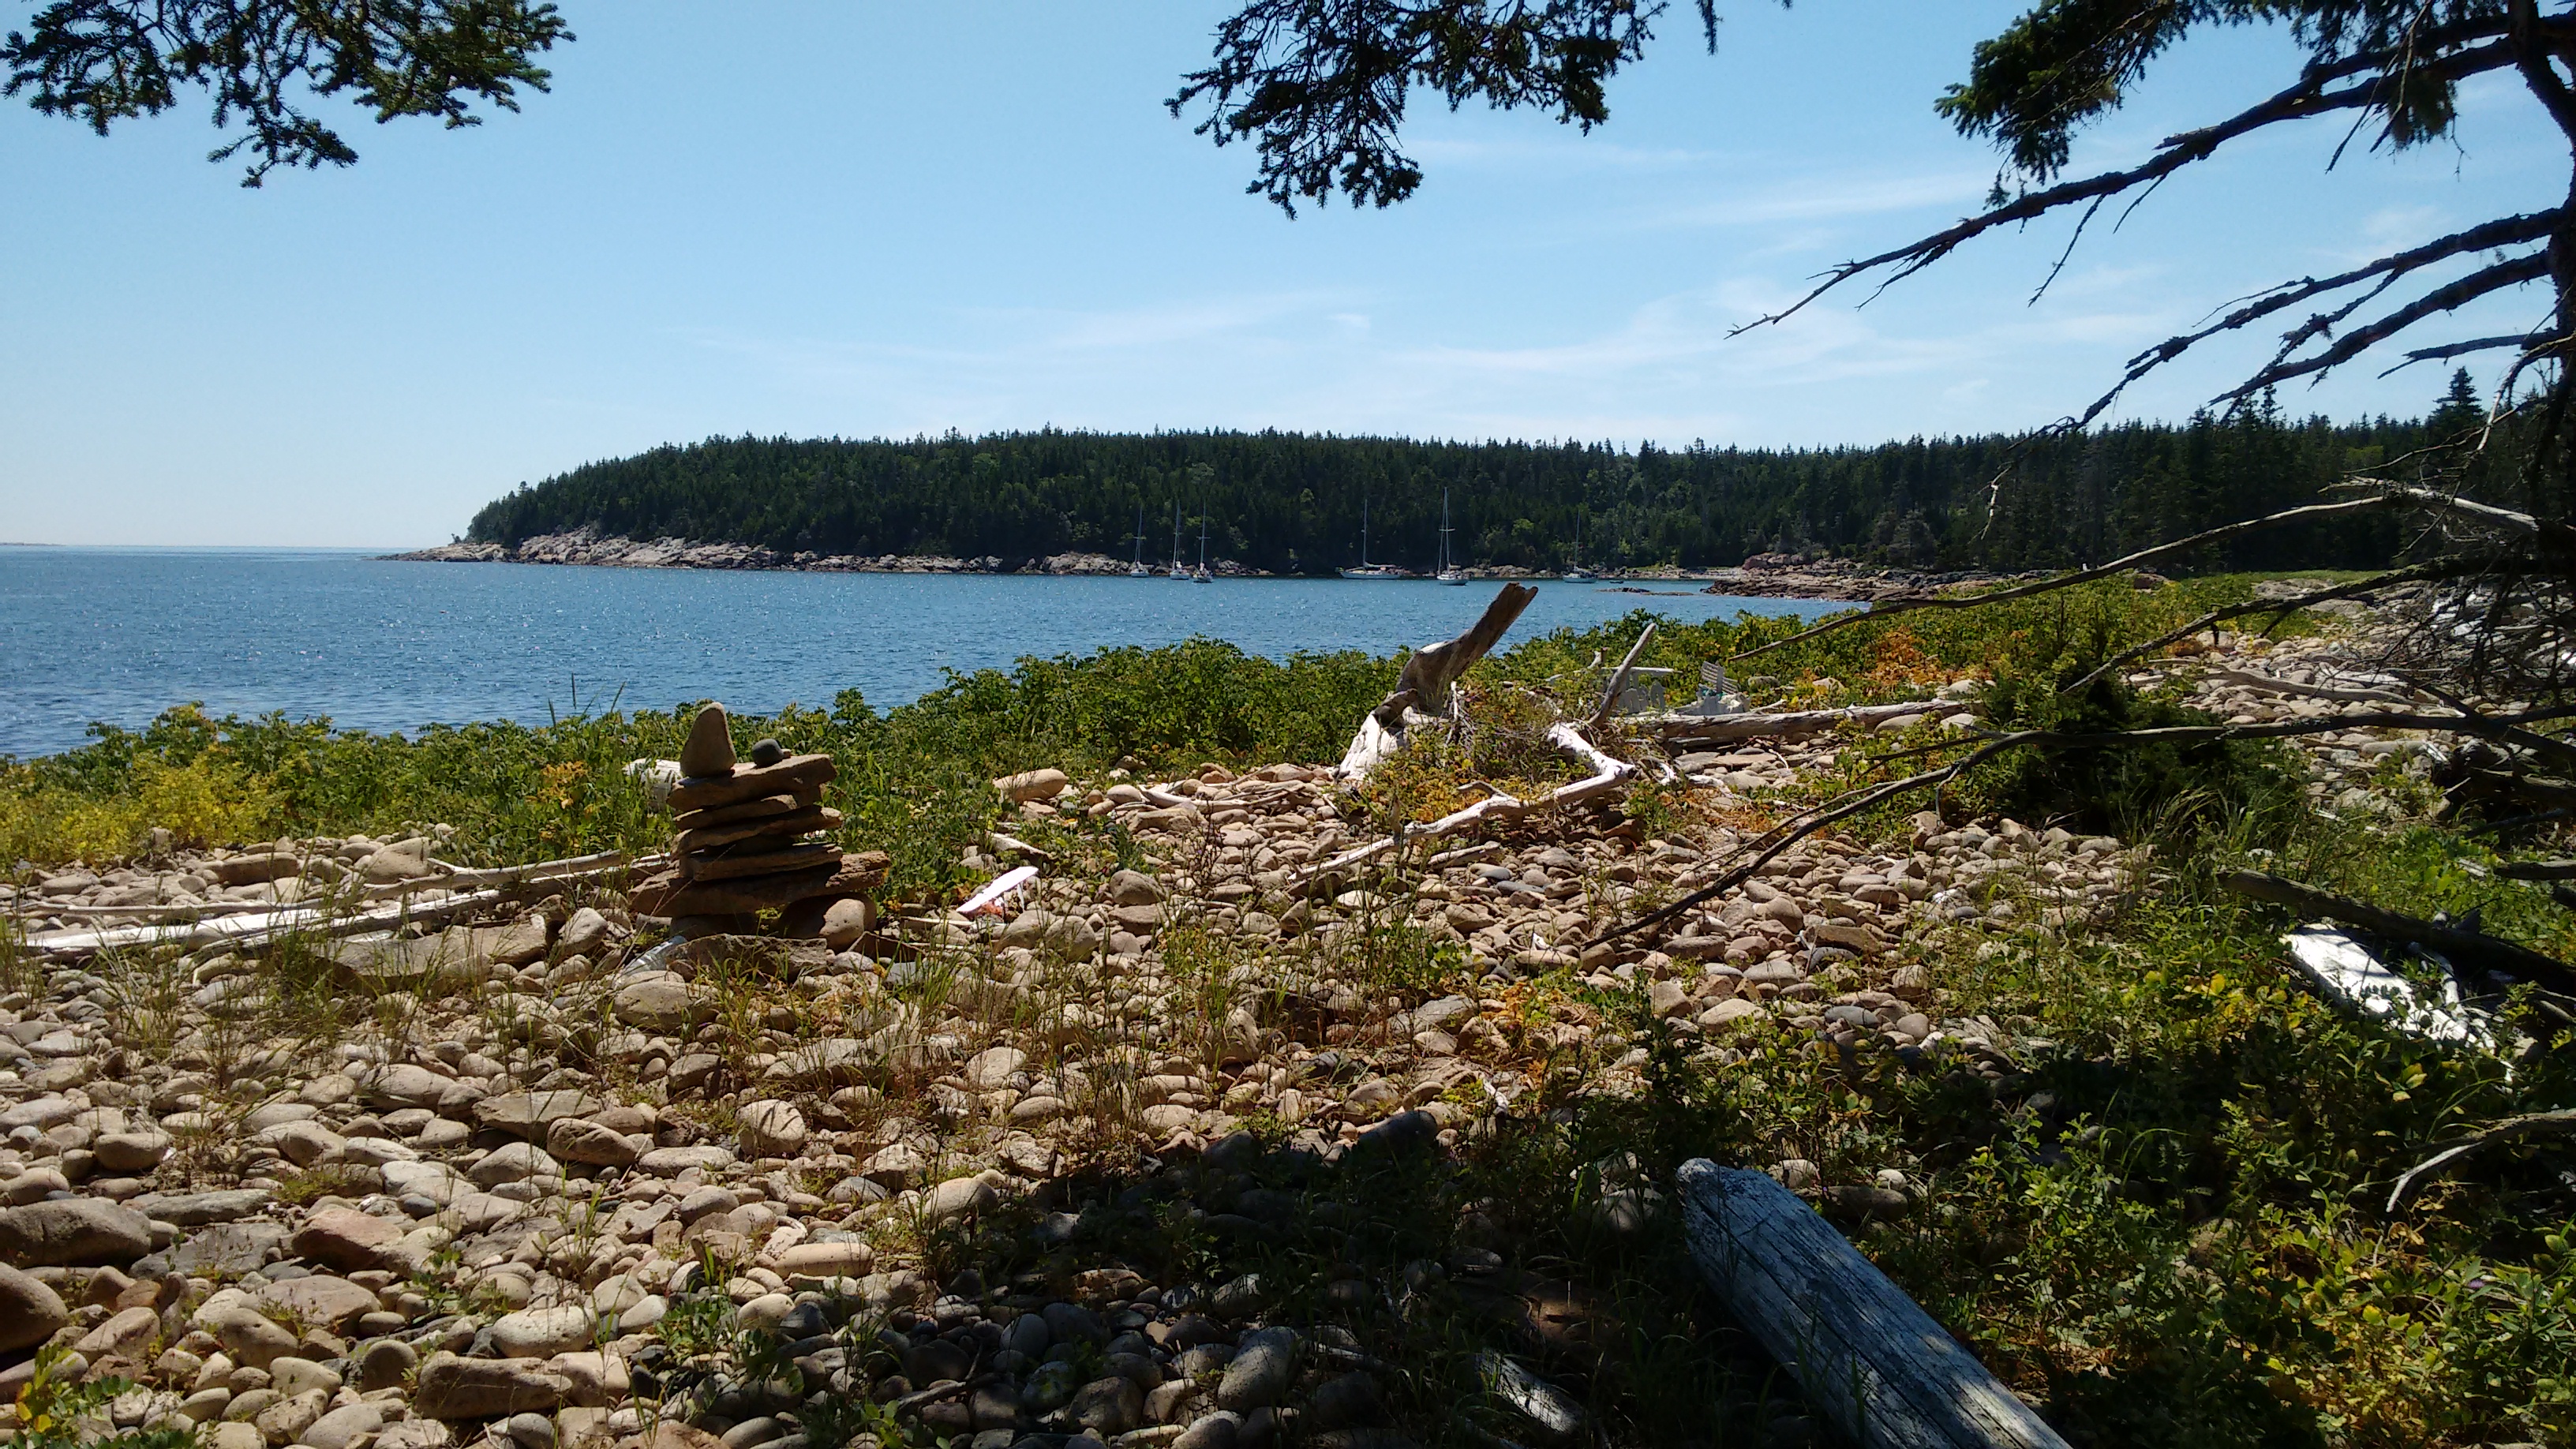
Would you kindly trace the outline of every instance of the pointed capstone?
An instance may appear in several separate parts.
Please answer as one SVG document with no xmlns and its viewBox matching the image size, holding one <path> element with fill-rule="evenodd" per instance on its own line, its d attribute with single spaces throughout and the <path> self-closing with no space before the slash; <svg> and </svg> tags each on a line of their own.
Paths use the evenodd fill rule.
<svg viewBox="0 0 2576 1449">
<path fill-rule="evenodd" d="M 689 736 L 679 756 L 682 776 L 693 779 L 720 778 L 731 775 L 737 760 L 730 736 L 728 714 L 720 702 L 703 707 L 694 719 Z"/>
</svg>

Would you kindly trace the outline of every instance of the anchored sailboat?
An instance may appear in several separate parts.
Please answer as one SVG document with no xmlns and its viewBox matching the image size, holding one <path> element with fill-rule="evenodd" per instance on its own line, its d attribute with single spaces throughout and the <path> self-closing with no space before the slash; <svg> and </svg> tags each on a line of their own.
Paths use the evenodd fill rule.
<svg viewBox="0 0 2576 1449">
<path fill-rule="evenodd" d="M 1572 550 L 1573 559 L 1561 577 L 1568 581 L 1583 581 L 1592 580 L 1597 576 L 1581 565 L 1582 514 L 1578 512 L 1576 532 Z"/>
<path fill-rule="evenodd" d="M 1181 535 L 1181 512 L 1177 498 L 1174 505 L 1174 538 L 1171 557 L 1172 561 L 1166 578 L 1177 581 L 1188 581 L 1191 575 L 1180 559 Z"/>
<path fill-rule="evenodd" d="M 1144 506 L 1140 501 L 1135 539 L 1135 552 L 1134 561 L 1127 575 L 1132 578 L 1152 578 L 1152 570 L 1142 562 L 1142 555 Z"/>
<path fill-rule="evenodd" d="M 1373 564 L 1369 562 L 1369 498 L 1364 488 L 1363 501 L 1363 540 L 1361 561 L 1358 567 L 1341 569 L 1340 573 L 1345 579 L 1366 580 L 1397 580 L 1410 577 L 1407 571 L 1390 564 Z"/>
<path fill-rule="evenodd" d="M 1195 583 L 1209 583 L 1211 579 L 1206 557 L 1207 541 L 1207 530 L 1206 517 L 1203 509 L 1200 539 L 1200 560 L 1196 571 L 1190 580 Z"/>
<path fill-rule="evenodd" d="M 1459 568 L 1453 556 L 1450 541 L 1453 530 L 1450 523 L 1449 493 L 1444 488 L 1439 567 L 1435 580 L 1442 585 L 1463 586 L 1467 580 L 1465 573 Z"/>
</svg>

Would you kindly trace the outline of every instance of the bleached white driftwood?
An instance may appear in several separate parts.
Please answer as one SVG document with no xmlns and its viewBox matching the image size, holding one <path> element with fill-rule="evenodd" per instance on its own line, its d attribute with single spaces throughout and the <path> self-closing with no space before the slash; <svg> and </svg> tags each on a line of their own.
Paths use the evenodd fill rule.
<svg viewBox="0 0 2576 1449">
<path fill-rule="evenodd" d="M 1438 718 L 1430 712 L 1447 700 L 1452 685 L 1499 640 L 1536 595 L 1534 587 L 1506 583 L 1473 626 L 1459 637 L 1424 646 L 1407 659 L 1396 689 L 1364 717 L 1336 772 L 1338 778 L 1354 781 L 1365 777 L 1377 764 L 1397 753 L 1414 721 Z"/>
<path fill-rule="evenodd" d="M 599 855 L 485 870 L 459 871 L 438 878 L 377 888 L 398 898 L 366 909 L 349 910 L 350 901 L 337 898 L 191 922 L 64 930 L 31 934 L 24 948 L 46 959 L 73 959 L 128 946 L 191 948 L 212 945 L 252 946 L 287 933 L 310 932 L 339 936 L 465 913 L 504 901 L 511 887 L 534 883 L 566 883 L 629 871 L 650 871 L 664 862 L 659 856 L 630 861 L 619 851 Z M 424 900 L 409 898 L 424 891 L 453 892 Z"/>
<path fill-rule="evenodd" d="M 440 873 L 404 881 L 357 887 L 344 881 L 317 887 L 312 900 L 286 903 L 310 909 L 324 909 L 324 902 L 383 901 L 430 891 L 451 891 L 565 880 L 624 868 L 628 859 L 623 852 L 613 852 L 514 866 L 477 869 L 439 868 Z M 8 908 L 11 915 L 102 920 L 135 920 L 175 925 L 240 914 L 273 912 L 281 908 L 277 902 L 231 901 L 88 907 L 45 902 L 38 898 L 21 897 Z"/>
<path fill-rule="evenodd" d="M 2428 1039 L 2491 1046 L 2497 1039 L 2498 1023 L 2492 1013 L 2464 1002 L 2446 961 L 2434 954 L 2431 958 L 2444 969 L 2439 1001 L 2428 1001 L 2413 981 L 2382 963 L 2376 955 L 2347 932 L 2328 926 L 2308 923 L 2282 936 L 2295 965 L 2324 999 L 2358 1016 L 2383 1020 L 2409 1034 Z"/>
<path fill-rule="evenodd" d="M 1941 701 L 1927 700 L 1821 710 L 1712 716 L 1670 711 L 1628 717 L 1629 723 L 1676 740 L 1710 743 L 1769 736 L 1811 734 L 1844 723 L 1871 724 L 1909 714 L 1925 714 L 1951 707 Z"/>
<path fill-rule="evenodd" d="M 1812 1409 L 1865 1449 L 2066 1449 L 2064 1440 L 1798 1197 L 1765 1175 L 1694 1159 L 1677 1173 L 1687 1248 L 1703 1276 L 1737 1319 L 1797 1381 Z"/>
<path fill-rule="evenodd" d="M 1317 879 L 1385 855 L 1406 841 L 1438 838 L 1458 834 L 1483 821 L 1516 818 L 1535 809 L 1559 808 L 1583 803 L 1615 789 L 1637 769 L 1600 751 L 1572 725 L 1560 723 L 1551 727 L 1546 738 L 1593 767 L 1594 775 L 1561 787 L 1534 802 L 1525 802 L 1498 790 L 1483 800 L 1435 821 L 1413 826 L 1341 854 L 1300 874 L 1300 882 Z"/>
</svg>

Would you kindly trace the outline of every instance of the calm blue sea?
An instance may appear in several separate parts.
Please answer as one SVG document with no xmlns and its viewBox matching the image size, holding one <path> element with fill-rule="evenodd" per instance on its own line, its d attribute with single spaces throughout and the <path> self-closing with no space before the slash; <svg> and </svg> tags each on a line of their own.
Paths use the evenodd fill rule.
<svg viewBox="0 0 2576 1449">
<path fill-rule="evenodd" d="M 169 706 L 196 700 L 217 714 L 278 711 L 381 732 L 488 719 L 544 720 L 549 713 L 719 698 L 738 709 L 763 712 L 790 702 L 821 705 L 851 686 L 880 708 L 913 699 L 955 672 L 1124 644 L 1158 645 L 1208 635 L 1267 656 L 1351 647 L 1379 653 L 1452 635 L 1472 620 L 1495 586 L 1337 581 L 1221 581 L 1203 586 L 1160 580 L 811 574 L 380 562 L 357 550 L 0 548 L 0 754 L 28 757 L 80 745 L 92 720 L 136 728 Z M 1812 615 L 1836 605 L 1705 595 L 1674 583 L 1647 597 L 1588 583 L 1546 582 L 1512 637 L 1604 621 L 1644 607 L 1689 622 L 1744 611 Z"/>
</svg>

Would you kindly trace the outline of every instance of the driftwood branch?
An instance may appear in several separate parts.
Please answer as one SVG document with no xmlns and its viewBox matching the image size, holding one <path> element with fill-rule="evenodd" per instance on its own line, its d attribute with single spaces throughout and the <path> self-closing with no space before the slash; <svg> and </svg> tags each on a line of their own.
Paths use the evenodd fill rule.
<svg viewBox="0 0 2576 1449">
<path fill-rule="evenodd" d="M 1798 1382 L 1809 1405 L 1849 1441 L 1875 1449 L 2067 1449 L 2062 1438 L 1802 1200 L 1761 1172 L 1723 1168 L 1701 1158 L 1684 1163 L 1677 1174 L 1685 1239 L 1696 1268 L 1734 1316 Z"/>
<path fill-rule="evenodd" d="M 2208 671 L 2205 677 L 2223 682 L 2237 684 L 2286 696 L 2309 698 L 2345 703 L 2384 704 L 2411 704 L 2415 702 L 2408 697 L 2385 690 L 2312 684 L 2284 679 L 2254 671 L 2224 668 Z"/>
<path fill-rule="evenodd" d="M 1559 723 L 1549 729 L 1547 739 L 1593 767 L 1593 776 L 1561 787 L 1534 802 L 1525 802 L 1497 790 L 1484 800 L 1432 822 L 1408 827 L 1308 868 L 1298 876 L 1300 885 L 1331 876 L 1389 853 L 1408 841 L 1434 839 L 1459 834 L 1485 821 L 1517 818 L 1538 809 L 1564 808 L 1582 804 L 1615 790 L 1637 769 L 1602 752 L 1571 725 Z"/>
<path fill-rule="evenodd" d="M 1611 676 L 1600 703 L 1589 720 L 1587 728 L 1596 731 L 1608 720 L 1637 660 L 1656 634 L 1656 623 L 1648 622 Z"/>
<path fill-rule="evenodd" d="M 484 887 L 428 900 L 403 899 L 355 911 L 345 910 L 346 901 L 334 900 L 188 923 L 155 924 L 35 933 L 25 938 L 26 949 L 49 959 L 82 958 L 100 951 L 128 947 L 171 947 L 187 949 L 210 945 L 257 946 L 283 935 L 305 932 L 336 936 L 446 918 L 506 901 L 512 887 L 536 882 L 565 883 L 650 871 L 664 863 L 660 856 L 631 860 L 613 851 L 601 856 L 482 871 L 460 871 L 434 881 L 408 883 L 399 888 L 406 893 L 447 887 L 461 878 Z"/>
<path fill-rule="evenodd" d="M 2576 967 L 2510 942 L 2469 929 L 2421 920 L 2264 873 L 2240 870 L 2229 874 L 2223 884 L 2240 895 L 2284 907 L 2304 918 L 2328 918 L 2378 935 L 2427 946 L 2460 964 L 2477 963 L 2563 992 L 2576 988 Z"/>
<path fill-rule="evenodd" d="M 2519 1116 L 2499 1123 L 2450 1144 L 2400 1176 L 2392 1188 L 2385 1211 L 2392 1216 L 2404 1210 L 2426 1187 L 2488 1148 L 2532 1136 L 2576 1134 L 2576 1109 L 2566 1109 Z"/>
<path fill-rule="evenodd" d="M 898 1416 L 909 1413 L 916 1413 L 926 1406 L 957 1396 L 1001 1379 L 1003 1375 L 997 1372 L 984 1372 L 970 1375 L 967 1379 L 923 1389 L 894 1400 L 888 1407 Z"/>
</svg>

